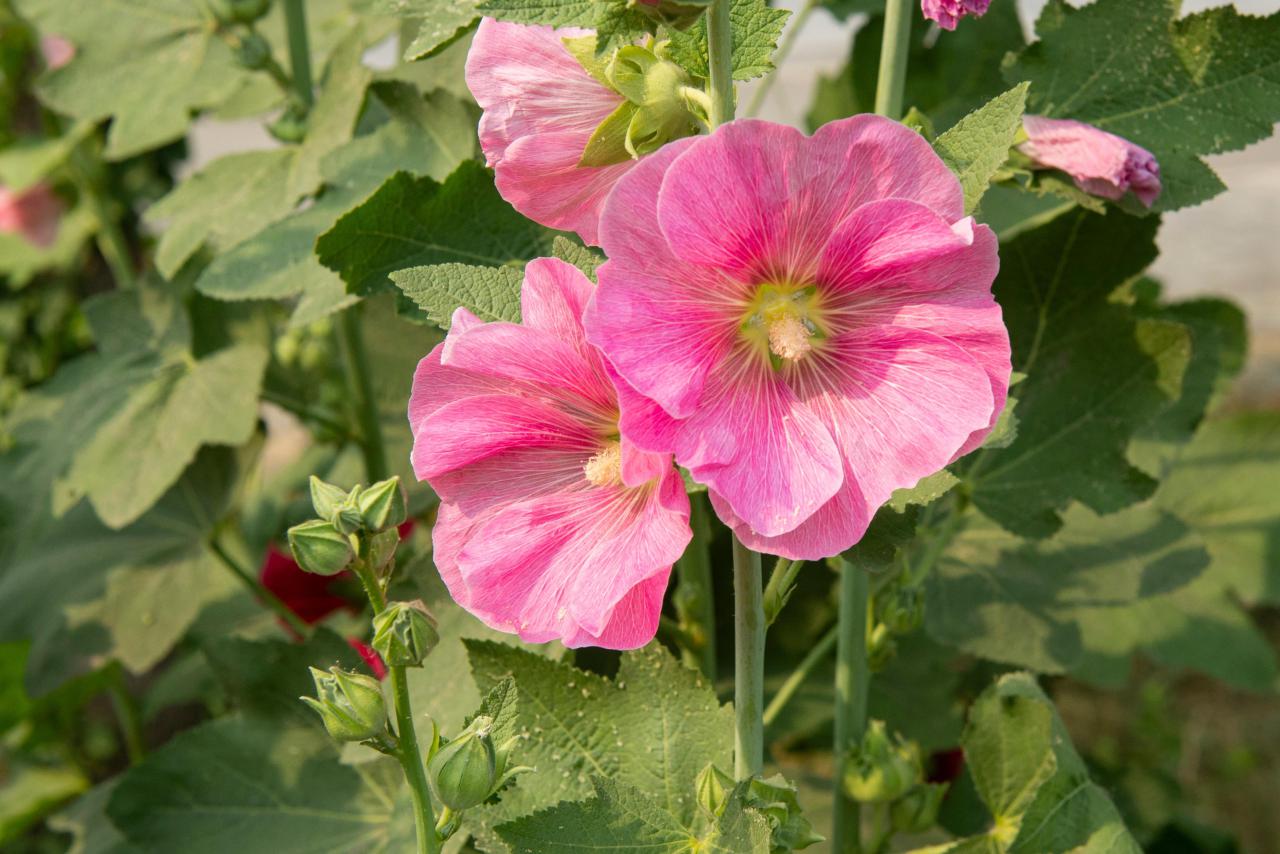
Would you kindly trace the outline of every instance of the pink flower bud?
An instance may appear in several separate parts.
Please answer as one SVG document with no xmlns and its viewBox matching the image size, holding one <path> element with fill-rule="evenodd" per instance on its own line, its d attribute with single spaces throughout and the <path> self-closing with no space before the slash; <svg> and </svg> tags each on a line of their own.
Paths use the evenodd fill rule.
<svg viewBox="0 0 1280 854">
<path fill-rule="evenodd" d="M 1130 190 L 1149 209 L 1162 190 L 1159 165 L 1151 152 L 1123 138 L 1082 122 L 1027 115 L 1023 122 L 1029 139 L 1018 148 L 1042 167 L 1060 170 L 1070 175 L 1081 190 L 1106 199 L 1119 200 Z"/>
<path fill-rule="evenodd" d="M 943 29 L 950 31 L 955 29 L 960 19 L 968 15 L 979 17 L 986 13 L 991 0 L 922 0 L 921 4 L 923 13 L 926 18 L 934 21 Z"/>
<path fill-rule="evenodd" d="M 62 208 L 61 201 L 47 184 L 41 183 L 20 192 L 15 192 L 0 186 L 0 232 L 6 232 L 20 235 L 30 242 L 41 247 L 49 247 L 57 237 Z"/>
<path fill-rule="evenodd" d="M 74 57 L 76 52 L 75 46 L 69 40 L 57 35 L 45 35 L 40 38 L 40 48 L 46 68 L 51 71 L 62 67 L 69 63 Z"/>
</svg>

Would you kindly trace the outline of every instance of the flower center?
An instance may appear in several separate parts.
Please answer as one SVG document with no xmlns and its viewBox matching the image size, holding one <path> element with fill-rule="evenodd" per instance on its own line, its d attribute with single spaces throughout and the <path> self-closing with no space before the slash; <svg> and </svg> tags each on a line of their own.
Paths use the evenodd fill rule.
<svg viewBox="0 0 1280 854">
<path fill-rule="evenodd" d="M 622 472 L 622 459 L 620 443 L 615 440 L 607 444 L 584 464 L 584 474 L 589 483 L 595 486 L 619 486 L 623 485 Z"/>
<path fill-rule="evenodd" d="M 784 362 L 798 362 L 811 352 L 825 335 L 821 322 L 821 307 L 815 287 L 802 287 L 784 284 L 766 284 L 760 286 L 748 306 L 741 328 L 744 337 L 765 352 L 777 368 Z"/>
</svg>

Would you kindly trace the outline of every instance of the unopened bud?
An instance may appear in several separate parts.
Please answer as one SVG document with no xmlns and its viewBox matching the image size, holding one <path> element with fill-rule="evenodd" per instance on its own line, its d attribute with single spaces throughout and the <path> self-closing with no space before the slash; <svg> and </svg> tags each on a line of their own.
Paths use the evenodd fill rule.
<svg viewBox="0 0 1280 854">
<path fill-rule="evenodd" d="M 271 60 L 271 49 L 269 43 L 259 34 L 255 32 L 250 32 L 241 36 L 235 50 L 237 62 L 246 69 L 253 70 L 260 70 L 266 68 Z"/>
<path fill-rule="evenodd" d="M 718 769 L 713 764 L 709 764 L 698 775 L 695 786 L 697 802 L 701 808 L 711 815 L 718 816 L 722 813 L 727 802 L 729 792 L 734 788 L 735 782 L 732 777 Z"/>
<path fill-rule="evenodd" d="M 359 532 L 363 529 L 363 518 L 359 508 L 359 503 L 361 491 L 361 487 L 357 485 L 352 490 L 347 497 L 334 511 L 332 515 L 328 517 L 336 529 L 340 532 L 347 535 Z"/>
<path fill-rule="evenodd" d="M 881 622 L 876 624 L 870 633 L 867 642 L 867 656 L 868 668 L 873 674 L 881 671 L 891 662 L 897 651 L 897 644 L 885 623 Z"/>
<path fill-rule="evenodd" d="M 376 535 L 369 537 L 368 558 L 370 566 L 376 571 L 380 571 L 390 563 L 396 552 L 400 542 L 399 533 L 394 527 Z"/>
<path fill-rule="evenodd" d="M 266 14 L 270 7 L 270 0 L 229 0 L 232 17 L 239 22 L 248 24 L 255 22 Z"/>
<path fill-rule="evenodd" d="M 290 549 L 297 564 L 306 572 L 324 576 L 331 576 L 343 571 L 351 562 L 354 556 L 350 541 L 331 524 L 320 520 L 312 520 L 292 527 L 287 531 Z"/>
<path fill-rule="evenodd" d="M 852 798 L 861 802 L 881 803 L 896 800 L 909 790 L 921 775 L 918 753 L 914 746 L 898 738 L 891 740 L 882 721 L 871 721 L 861 743 L 850 751 L 842 782 L 845 791 Z"/>
<path fill-rule="evenodd" d="M 393 602 L 373 619 L 374 632 L 372 645 L 389 666 L 420 667 L 425 658 L 438 644 L 439 636 L 432 618 L 419 603 Z"/>
<path fill-rule="evenodd" d="M 441 802 L 457 812 L 482 804 L 493 793 L 499 781 L 496 753 L 490 735 L 493 719 L 481 715 L 458 737 L 439 748 L 427 763 L 432 790 Z"/>
<path fill-rule="evenodd" d="M 359 742 L 378 737 L 384 733 L 386 724 L 385 705 L 380 683 L 374 678 L 344 671 L 334 666 L 327 672 L 310 667 L 317 694 L 317 698 L 305 697 L 299 698 L 319 714 L 329 734 L 338 741 Z"/>
<path fill-rule="evenodd" d="M 912 788 L 909 792 L 892 804 L 890 811 L 892 825 L 895 830 L 906 833 L 923 833 L 934 826 L 943 800 L 949 787 L 949 783 L 925 783 Z"/>
<path fill-rule="evenodd" d="M 329 520 L 345 502 L 348 496 L 346 491 L 313 475 L 310 479 L 310 493 L 313 507 L 317 516 L 324 520 Z"/>
<path fill-rule="evenodd" d="M 358 504 L 365 529 L 372 532 L 380 532 L 398 526 L 406 520 L 407 508 L 403 487 L 398 476 L 371 485 L 360 494 Z"/>
</svg>

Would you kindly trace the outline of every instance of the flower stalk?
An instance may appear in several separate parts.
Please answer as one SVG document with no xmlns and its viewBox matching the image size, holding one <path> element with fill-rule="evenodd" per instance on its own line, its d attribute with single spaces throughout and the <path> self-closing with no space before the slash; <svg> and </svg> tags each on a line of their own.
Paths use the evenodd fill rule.
<svg viewBox="0 0 1280 854">
<path fill-rule="evenodd" d="M 860 743 L 866 728 L 869 675 L 866 640 L 869 606 L 869 580 L 866 572 L 846 561 L 840 561 L 840 599 L 837 632 L 837 659 L 835 681 L 836 703 L 834 729 L 834 746 L 837 759 L 835 798 L 833 851 L 839 854 L 856 854 L 861 851 L 860 834 L 860 805 L 845 793 L 842 784 L 852 745 Z"/>
<path fill-rule="evenodd" d="M 726 122 L 733 120 L 735 109 L 732 62 L 731 0 L 714 0 L 707 12 L 709 82 L 711 102 L 710 121 L 712 130 Z"/>
<path fill-rule="evenodd" d="M 907 63 L 914 0 L 885 0 L 885 20 L 875 102 L 875 113 L 897 120 L 902 116 Z"/>
<path fill-rule="evenodd" d="M 367 476 L 370 481 L 379 481 L 388 477 L 389 472 L 381 428 L 374 400 L 371 376 L 360 323 L 360 307 L 354 306 L 341 314 L 339 338 L 345 363 L 354 412 L 359 425 L 360 440 Z"/>
<path fill-rule="evenodd" d="M 763 769 L 763 705 L 764 661 L 766 628 L 763 602 L 760 554 L 747 548 L 734 536 L 733 541 L 735 656 L 735 775 L 740 781 L 758 775 Z"/>
</svg>

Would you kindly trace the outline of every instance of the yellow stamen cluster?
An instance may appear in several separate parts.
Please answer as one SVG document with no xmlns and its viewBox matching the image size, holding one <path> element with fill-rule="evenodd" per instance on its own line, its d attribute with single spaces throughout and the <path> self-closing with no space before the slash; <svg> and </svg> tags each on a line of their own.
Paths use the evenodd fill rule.
<svg viewBox="0 0 1280 854">
<path fill-rule="evenodd" d="M 620 442 L 614 441 L 609 443 L 601 450 L 590 458 L 584 466 L 584 474 L 589 483 L 595 486 L 619 486 L 623 484 L 622 473 L 622 459 Z"/>
<path fill-rule="evenodd" d="M 796 363 L 810 353 L 824 336 L 821 321 L 822 310 L 819 297 L 814 288 L 785 285 L 767 284 L 760 286 L 747 306 L 741 329 L 745 338 L 758 346 L 767 354 L 776 367 L 785 362 Z"/>
</svg>

